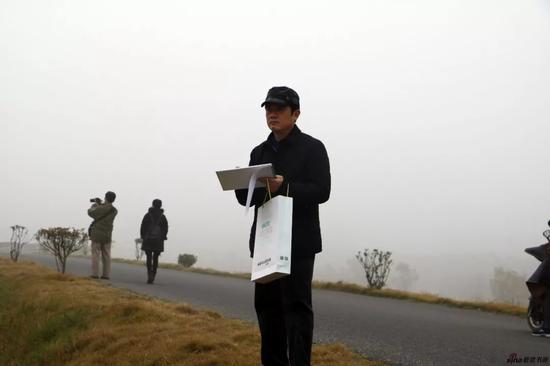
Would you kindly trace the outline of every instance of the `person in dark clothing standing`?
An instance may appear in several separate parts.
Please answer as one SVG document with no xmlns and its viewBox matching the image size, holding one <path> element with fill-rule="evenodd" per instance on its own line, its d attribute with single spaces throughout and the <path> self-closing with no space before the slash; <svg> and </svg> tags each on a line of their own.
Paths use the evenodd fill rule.
<svg viewBox="0 0 550 366">
<path fill-rule="evenodd" d="M 141 249 L 146 253 L 146 260 L 148 277 L 147 284 L 153 284 L 157 271 L 159 254 L 164 251 L 164 241 L 167 240 L 168 226 L 168 222 L 164 214 L 164 210 L 162 208 L 162 200 L 156 199 L 152 201 L 152 206 L 148 211 L 143 218 L 141 225 L 140 232 L 141 239 L 143 240 Z"/>
<path fill-rule="evenodd" d="M 296 125 L 300 112 L 299 95 L 289 87 L 273 87 L 268 92 L 266 99 L 260 106 L 265 107 L 267 124 L 272 132 L 266 140 L 252 150 L 249 165 L 272 163 L 276 174 L 275 178 L 269 178 L 269 189 L 274 196 L 281 194 L 293 197 L 292 242 L 291 274 L 266 284 L 255 283 L 255 297 L 254 301 L 261 334 L 261 359 L 264 366 L 301 366 L 310 365 L 314 320 L 311 291 L 315 255 L 322 251 L 322 245 L 319 218 L 319 204 L 326 202 L 330 197 L 331 181 L 328 155 L 322 142 L 302 132 Z M 255 188 L 252 197 L 252 203 L 255 207 L 254 219 L 250 235 L 250 251 L 253 256 L 257 214 L 257 210 L 263 203 L 266 196 L 266 188 Z M 248 189 L 235 190 L 239 203 L 245 206 Z"/>
<path fill-rule="evenodd" d="M 542 262 L 539 267 L 531 277 L 526 282 L 527 286 L 531 292 L 531 296 L 542 301 L 543 311 L 543 321 L 542 328 L 533 331 L 531 335 L 550 338 L 550 230 L 546 230 L 543 234 L 548 242 L 539 246 L 531 248 L 527 248 L 526 252 L 538 258 Z M 533 254 L 534 251 L 539 251 L 539 255 Z M 550 227 L 550 220 L 548 224 Z"/>
</svg>

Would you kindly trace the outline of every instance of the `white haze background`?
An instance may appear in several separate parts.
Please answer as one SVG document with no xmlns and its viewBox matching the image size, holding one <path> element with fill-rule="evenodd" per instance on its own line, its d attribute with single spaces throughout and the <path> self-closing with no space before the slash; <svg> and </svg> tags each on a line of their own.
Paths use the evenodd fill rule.
<svg viewBox="0 0 550 366">
<path fill-rule="evenodd" d="M 162 198 L 171 229 L 162 260 L 173 263 L 181 252 L 199 255 L 198 266 L 235 271 L 249 270 L 248 239 L 251 215 L 245 217 L 232 192 L 222 192 L 214 171 L 248 163 L 250 150 L 269 134 L 260 105 L 269 86 L 290 85 L 302 96 L 301 130 L 323 140 L 331 156 L 332 199 L 320 207 L 324 250 L 317 258 L 315 278 L 364 282 L 354 253 L 366 247 L 392 251 L 395 263 L 407 263 L 420 276 L 411 289 L 461 298 L 490 299 L 489 280 L 496 265 L 528 275 L 536 264 L 522 249 L 543 242 L 542 233 L 550 216 L 549 194 L 550 180 L 550 2 L 513 0 L 287 1 L 270 2 L 248 1 L 4 1 L 0 2 L 0 136 L 1 181 L 0 241 L 8 241 L 12 224 L 27 225 L 33 233 L 41 227 L 58 226 L 88 227 L 88 199 L 112 190 L 118 193 L 113 256 L 132 258 L 141 218 L 154 198 Z"/>
</svg>

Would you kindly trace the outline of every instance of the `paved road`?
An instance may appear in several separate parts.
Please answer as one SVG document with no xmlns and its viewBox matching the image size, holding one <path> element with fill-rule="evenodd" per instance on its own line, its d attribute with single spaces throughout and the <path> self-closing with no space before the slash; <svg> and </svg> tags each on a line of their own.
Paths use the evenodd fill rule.
<svg viewBox="0 0 550 366">
<path fill-rule="evenodd" d="M 495 365 L 506 364 L 509 356 L 515 352 L 519 357 L 546 357 L 547 362 L 533 362 L 532 364 L 550 364 L 550 339 L 531 337 L 524 319 L 515 317 L 399 300 L 372 297 L 322 290 L 314 290 L 313 297 L 315 312 L 315 342 L 342 342 L 372 359 L 383 361 L 393 365 Z M 145 268 L 141 266 L 113 263 L 111 285 L 166 299 L 185 302 L 198 307 L 212 309 L 227 316 L 256 322 L 252 303 L 254 286 L 246 280 L 160 269 L 154 286 L 145 284 L 146 277 Z M 84 276 L 89 274 L 89 261 L 85 258 L 69 258 L 68 272 Z M 24 256 L 23 260 L 31 260 L 50 266 L 54 266 L 53 258 L 47 256 L 29 253 Z"/>
</svg>

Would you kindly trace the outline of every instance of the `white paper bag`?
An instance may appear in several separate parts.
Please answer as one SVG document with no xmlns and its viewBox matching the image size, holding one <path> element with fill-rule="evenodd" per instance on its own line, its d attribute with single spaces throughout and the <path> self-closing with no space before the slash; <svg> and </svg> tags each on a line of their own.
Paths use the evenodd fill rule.
<svg viewBox="0 0 550 366">
<path fill-rule="evenodd" d="M 290 274 L 291 260 L 292 224 L 293 199 L 285 196 L 276 196 L 267 202 L 258 209 L 255 238 L 254 254 L 252 263 L 251 280 L 260 283 L 267 283 Z"/>
</svg>

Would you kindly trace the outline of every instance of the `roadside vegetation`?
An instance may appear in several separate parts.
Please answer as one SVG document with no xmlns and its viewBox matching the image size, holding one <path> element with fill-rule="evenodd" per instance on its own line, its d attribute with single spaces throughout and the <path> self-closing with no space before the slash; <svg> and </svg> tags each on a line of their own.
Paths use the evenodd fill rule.
<svg viewBox="0 0 550 366">
<path fill-rule="evenodd" d="M 9 227 L 12 231 L 10 242 L 10 258 L 15 262 L 17 262 L 19 258 L 22 253 L 23 248 L 27 243 L 26 236 L 27 238 L 28 230 L 25 226 L 17 225 Z"/>
<path fill-rule="evenodd" d="M 328 282 L 314 281 L 314 288 L 346 292 L 371 296 L 392 298 L 427 303 L 432 304 L 436 304 L 465 309 L 470 309 L 525 317 L 527 308 L 519 306 L 504 303 L 490 302 L 462 301 L 443 297 L 427 293 L 418 293 L 389 289 L 374 289 L 354 284 L 346 283 L 340 281 L 336 282 Z"/>
<path fill-rule="evenodd" d="M 171 365 L 216 366 L 233 365 L 238 366 L 259 365 L 259 334 L 256 326 L 243 321 L 224 318 L 216 312 L 197 310 L 185 304 L 163 301 L 106 286 L 105 284 L 91 279 L 62 274 L 30 262 L 14 263 L 5 258 L 0 258 L 0 365 L 12 366 L 57 365 Z M 313 364 L 331 366 L 383 365 L 368 360 L 338 344 L 328 345 L 315 345 L 313 351 Z"/>
<path fill-rule="evenodd" d="M 418 293 L 389 289 L 385 288 L 381 289 L 371 288 L 355 284 L 347 283 L 341 281 L 335 282 L 313 281 L 313 288 L 322 289 L 352 293 L 362 295 L 392 298 L 411 301 L 443 305 L 465 309 L 470 309 L 519 316 L 525 316 L 526 312 L 526 307 L 496 302 L 489 302 L 463 301 L 447 298 L 432 294 L 426 293 Z M 171 269 L 189 272 L 215 275 L 238 278 L 250 280 L 250 273 L 238 273 L 221 271 L 196 267 L 186 268 L 180 265 L 165 263 L 159 263 L 159 267 L 167 269 Z M 144 265 L 142 261 L 122 259 L 117 258 L 112 261 L 123 263 Z"/>
</svg>

